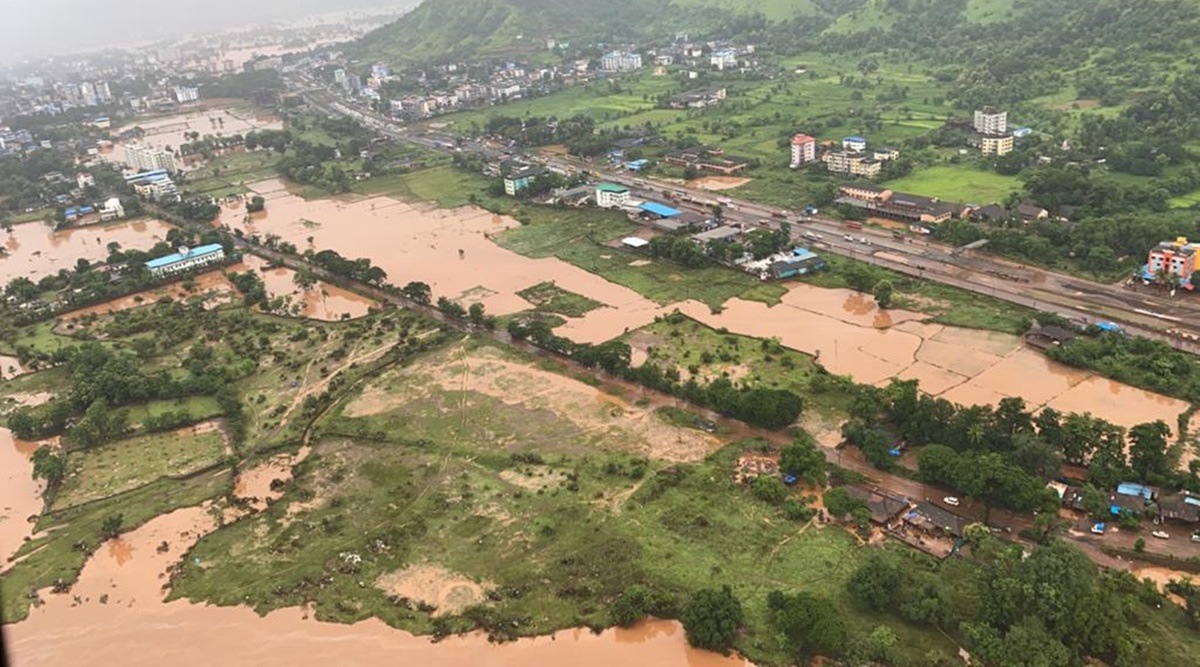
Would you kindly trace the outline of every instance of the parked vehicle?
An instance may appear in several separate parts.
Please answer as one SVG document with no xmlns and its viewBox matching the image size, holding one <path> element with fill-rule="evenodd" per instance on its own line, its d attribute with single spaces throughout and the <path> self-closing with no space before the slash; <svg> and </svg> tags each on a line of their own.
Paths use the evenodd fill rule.
<svg viewBox="0 0 1200 667">
<path fill-rule="evenodd" d="M 843 239 L 848 242 L 853 242 L 854 240 L 853 236 L 849 234 L 843 234 Z"/>
<path fill-rule="evenodd" d="M 1192 542 L 1200 542 L 1200 531 L 1197 531 L 1192 533 L 1191 538 L 1190 538 Z"/>
<path fill-rule="evenodd" d="M 943 497 L 943 502 L 947 505 L 958 507 L 960 504 L 960 500 L 956 497 L 951 496 Z"/>
<path fill-rule="evenodd" d="M 853 230 L 861 230 L 863 226 L 861 222 L 853 221 L 849 221 L 845 223 L 846 227 Z"/>
<path fill-rule="evenodd" d="M 1091 529 L 1091 533 L 1099 535 L 1103 535 L 1105 532 L 1105 524 L 1102 522 L 1094 524 Z"/>
<path fill-rule="evenodd" d="M 1151 535 L 1156 538 L 1161 539 L 1169 539 L 1170 535 L 1164 531 L 1158 530 L 1152 532 Z"/>
</svg>

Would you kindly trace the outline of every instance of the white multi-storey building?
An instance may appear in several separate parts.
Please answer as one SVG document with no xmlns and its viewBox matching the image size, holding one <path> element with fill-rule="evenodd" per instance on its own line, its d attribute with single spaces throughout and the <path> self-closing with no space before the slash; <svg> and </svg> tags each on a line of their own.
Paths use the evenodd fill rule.
<svg viewBox="0 0 1200 667">
<path fill-rule="evenodd" d="M 1007 116 L 1007 111 L 1000 111 L 990 107 L 985 107 L 974 112 L 974 129 L 981 134 L 988 135 L 1002 135 L 1008 133 Z"/>
<path fill-rule="evenodd" d="M 806 134 L 795 134 L 791 141 L 791 158 L 790 167 L 795 168 L 816 161 L 816 139 Z"/>
<path fill-rule="evenodd" d="M 174 154 L 149 146 L 135 143 L 124 146 L 125 160 L 126 165 L 138 172 L 161 170 L 172 172 L 178 171 Z"/>
</svg>

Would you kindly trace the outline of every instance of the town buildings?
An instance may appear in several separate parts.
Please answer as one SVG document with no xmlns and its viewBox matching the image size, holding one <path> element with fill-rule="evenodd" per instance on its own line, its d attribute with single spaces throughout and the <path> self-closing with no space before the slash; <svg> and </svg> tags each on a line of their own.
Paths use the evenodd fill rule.
<svg viewBox="0 0 1200 667">
<path fill-rule="evenodd" d="M 733 48 L 724 48 L 713 51 L 710 57 L 710 62 L 711 66 L 719 70 L 723 70 L 736 67 L 738 63 L 736 52 Z"/>
<path fill-rule="evenodd" d="M 197 87 L 178 86 L 174 88 L 174 94 L 177 102 L 184 104 L 198 101 L 199 97 L 199 91 Z"/>
<path fill-rule="evenodd" d="M 613 208 L 627 206 L 630 202 L 630 193 L 628 188 L 617 184 L 607 183 L 601 183 L 596 186 L 595 195 L 596 205 L 601 208 Z"/>
<path fill-rule="evenodd" d="M 625 72 L 634 71 L 642 68 L 642 58 L 640 54 L 634 52 L 614 51 L 602 56 L 600 63 L 600 70 L 607 72 Z"/>
<path fill-rule="evenodd" d="M 178 171 L 174 155 L 169 152 L 146 145 L 135 143 L 124 145 L 124 161 L 127 166 L 134 170 L 139 172 L 161 170 L 168 172 Z"/>
<path fill-rule="evenodd" d="M 816 139 L 806 134 L 795 134 L 791 140 L 791 158 L 790 167 L 794 169 L 813 162 L 816 160 Z"/>
<path fill-rule="evenodd" d="M 882 171 L 882 162 L 877 160 L 863 152 L 837 151 L 829 151 L 822 155 L 822 160 L 830 173 L 843 173 L 870 179 L 879 176 Z"/>
<path fill-rule="evenodd" d="M 663 158 L 666 162 L 677 165 L 702 170 L 712 171 L 727 175 L 735 173 L 748 167 L 750 163 L 745 159 L 726 155 L 723 149 L 715 148 L 694 147 L 675 151 L 666 154 Z"/>
<path fill-rule="evenodd" d="M 516 162 L 505 162 L 501 168 L 503 176 L 505 193 L 510 196 L 515 196 L 521 191 L 529 187 L 537 178 L 543 174 L 544 170 L 538 167 Z"/>
<path fill-rule="evenodd" d="M 179 199 L 179 192 L 176 185 L 169 176 L 166 170 L 159 169 L 151 171 L 143 172 L 126 175 L 125 179 L 134 189 L 139 196 L 153 201 L 174 200 Z"/>
<path fill-rule="evenodd" d="M 1143 268 L 1142 275 L 1143 279 L 1151 281 L 1159 280 L 1163 277 L 1176 279 L 1181 286 L 1190 291 L 1194 289 L 1192 278 L 1197 270 L 1197 255 L 1200 251 L 1200 243 L 1189 243 L 1187 238 L 1180 237 L 1173 241 L 1162 242 L 1149 251 L 1147 263 Z"/>
<path fill-rule="evenodd" d="M 941 201 L 937 199 L 870 186 L 851 184 L 845 184 L 838 187 L 839 196 L 835 203 L 863 210 L 870 215 L 907 222 L 928 229 L 937 224 L 951 219 L 958 209 L 955 204 Z"/>
<path fill-rule="evenodd" d="M 125 210 L 119 198 L 114 197 L 109 199 L 103 204 L 99 210 L 101 221 L 105 222 L 118 219 L 125 217 Z"/>
<path fill-rule="evenodd" d="M 161 278 L 181 273 L 193 269 L 215 264 L 224 260 L 225 254 L 223 246 L 219 244 L 212 244 L 193 248 L 181 247 L 176 253 L 148 261 L 144 264 L 154 277 Z"/>
<path fill-rule="evenodd" d="M 860 136 L 851 136 L 843 138 L 842 145 L 843 150 L 850 152 L 862 152 L 866 151 L 867 145 L 866 139 Z"/>
</svg>

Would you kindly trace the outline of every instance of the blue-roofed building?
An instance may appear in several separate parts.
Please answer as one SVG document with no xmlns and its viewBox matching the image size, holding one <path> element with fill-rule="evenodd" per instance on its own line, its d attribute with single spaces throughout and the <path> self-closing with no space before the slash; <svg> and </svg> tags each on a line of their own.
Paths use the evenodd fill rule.
<svg viewBox="0 0 1200 667">
<path fill-rule="evenodd" d="M 842 141 L 843 150 L 853 152 L 865 152 L 867 147 L 867 140 L 859 135 L 845 137 Z"/>
<path fill-rule="evenodd" d="M 647 201 L 638 206 L 644 212 L 659 218 L 672 218 L 681 215 L 681 211 L 659 203 Z"/>
<path fill-rule="evenodd" d="M 637 160 L 631 161 L 626 164 L 626 168 L 632 171 L 640 171 L 650 164 L 648 159 L 639 159 Z"/>
<path fill-rule="evenodd" d="M 1118 485 L 1116 492 L 1121 495 L 1130 496 L 1139 496 L 1146 501 L 1151 501 L 1155 494 L 1154 489 L 1145 485 L 1131 482 L 1123 482 Z"/>
<path fill-rule="evenodd" d="M 65 221 L 69 222 L 73 222 L 77 220 L 80 215 L 78 209 L 74 207 L 71 207 L 64 210 L 64 217 Z"/>
<path fill-rule="evenodd" d="M 215 264 L 224 260 L 225 254 L 223 246 L 219 244 L 212 244 L 193 248 L 181 247 L 176 253 L 151 260 L 145 263 L 146 268 L 157 278 L 172 276 L 193 269 Z"/>
<path fill-rule="evenodd" d="M 1023 138 L 1029 136 L 1032 132 L 1032 128 L 1026 127 L 1017 127 L 1012 130 L 1012 135 L 1016 138 Z"/>
<path fill-rule="evenodd" d="M 794 248 L 790 256 L 772 263 L 770 267 L 771 275 L 776 279 L 785 279 L 824 269 L 826 265 L 825 261 L 819 256 L 805 248 Z"/>
</svg>

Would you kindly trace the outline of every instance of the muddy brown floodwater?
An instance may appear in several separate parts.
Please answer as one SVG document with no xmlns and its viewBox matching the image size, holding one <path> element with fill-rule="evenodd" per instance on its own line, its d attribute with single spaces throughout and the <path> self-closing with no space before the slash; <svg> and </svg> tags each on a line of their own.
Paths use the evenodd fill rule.
<svg viewBox="0 0 1200 667">
<path fill-rule="evenodd" d="M 40 513 L 42 508 L 41 485 L 33 480 L 31 456 L 34 446 L 28 443 L 17 441 L 9 430 L 0 427 L 0 572 L 6 569 L 10 558 L 20 549 L 26 538 L 33 534 L 33 524 L 27 519 Z"/>
<path fill-rule="evenodd" d="M 0 255 L 0 285 L 6 284 L 16 277 L 25 276 L 35 281 L 44 276 L 57 273 L 61 269 L 74 269 L 77 259 L 83 258 L 93 262 L 102 261 L 108 256 L 107 243 L 117 242 L 124 248 L 147 250 L 164 239 L 171 225 L 155 219 L 140 219 L 113 224 L 93 225 L 56 232 L 42 222 L 31 222 L 15 225 L 12 231 L 7 233 L 0 231 L 0 246 L 8 252 Z"/>
<path fill-rule="evenodd" d="M 282 120 L 275 116 L 260 116 L 251 110 L 237 107 L 200 109 L 151 119 L 140 119 L 130 124 L 111 130 L 114 137 L 126 130 L 137 126 L 145 130 L 145 136 L 138 142 L 161 149 L 168 147 L 175 149 L 190 141 L 183 135 L 187 132 L 198 132 L 202 135 L 231 136 L 257 130 L 279 130 L 283 128 Z M 108 158 L 117 161 L 124 160 L 124 150 L 118 146 Z"/>
</svg>

